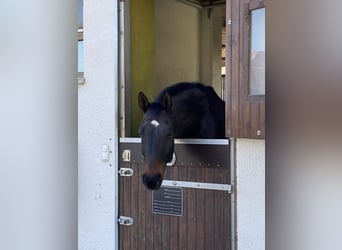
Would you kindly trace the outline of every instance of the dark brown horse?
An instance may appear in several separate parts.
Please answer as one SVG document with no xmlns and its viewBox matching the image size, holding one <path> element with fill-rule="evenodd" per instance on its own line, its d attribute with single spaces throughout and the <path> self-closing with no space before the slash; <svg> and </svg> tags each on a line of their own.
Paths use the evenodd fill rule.
<svg viewBox="0 0 342 250">
<path fill-rule="evenodd" d="M 174 138 L 225 138 L 225 104 L 217 95 L 212 87 L 197 83 L 178 83 L 164 89 L 151 104 L 147 97 L 140 91 L 138 98 L 139 107 L 144 113 L 139 132 L 141 139 L 141 151 L 145 159 L 145 172 L 142 177 L 144 185 L 149 189 L 158 189 L 162 182 L 166 164 L 172 160 L 174 149 Z"/>
</svg>

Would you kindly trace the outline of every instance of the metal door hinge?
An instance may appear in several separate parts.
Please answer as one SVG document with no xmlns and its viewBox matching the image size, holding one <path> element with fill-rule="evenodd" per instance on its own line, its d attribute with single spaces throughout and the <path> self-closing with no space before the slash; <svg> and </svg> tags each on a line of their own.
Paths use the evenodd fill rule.
<svg viewBox="0 0 342 250">
<path fill-rule="evenodd" d="M 130 177 L 128 176 L 133 176 L 134 172 L 132 168 L 120 168 L 119 171 L 118 170 L 120 176 L 125 176 Z"/>
<path fill-rule="evenodd" d="M 102 161 L 105 162 L 109 161 L 109 153 L 110 155 L 109 145 L 107 144 L 102 144 Z"/>
<path fill-rule="evenodd" d="M 133 219 L 130 217 L 124 216 L 120 216 L 118 219 L 118 223 L 121 225 L 129 226 L 133 225 Z"/>
</svg>

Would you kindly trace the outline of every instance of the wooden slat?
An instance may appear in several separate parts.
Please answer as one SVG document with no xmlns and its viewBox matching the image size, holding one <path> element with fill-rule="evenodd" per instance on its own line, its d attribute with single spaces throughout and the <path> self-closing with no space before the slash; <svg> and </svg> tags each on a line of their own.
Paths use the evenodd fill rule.
<svg viewBox="0 0 342 250">
<path fill-rule="evenodd" d="M 183 202 L 183 215 L 182 217 L 178 217 L 180 218 L 179 223 L 179 231 L 178 235 L 179 243 L 179 249 L 186 249 L 187 245 L 187 230 L 188 232 L 187 223 L 187 217 L 188 213 L 187 208 L 187 202 Z M 185 180 L 186 178 L 186 168 L 182 167 L 180 167 L 178 171 L 179 171 L 179 179 L 181 180 Z M 189 199 L 190 198 L 188 193 L 189 189 L 183 189 L 183 200 Z"/>
<path fill-rule="evenodd" d="M 248 93 L 249 66 L 248 47 L 249 42 L 248 37 L 248 29 L 246 25 L 247 19 L 248 6 L 245 1 L 240 1 L 239 12 L 239 25 L 240 29 L 239 44 L 240 57 L 238 62 L 240 75 L 239 78 L 239 94 L 238 92 L 239 100 L 239 137 L 249 137 L 250 131 L 245 131 L 245 124 L 249 122 L 245 120 L 249 118 L 249 114 L 245 114 L 246 109 Z"/>
<path fill-rule="evenodd" d="M 264 0 L 250 0 L 249 9 L 251 10 L 259 8 L 265 7 Z"/>
<path fill-rule="evenodd" d="M 251 106 L 251 133 L 250 138 L 259 138 L 258 134 L 257 136 L 257 132 L 260 128 L 259 123 L 259 104 L 257 103 L 252 103 Z"/>
<path fill-rule="evenodd" d="M 224 193 L 223 206 L 223 212 L 222 216 L 223 226 L 223 233 L 222 231 L 223 238 L 227 239 L 224 242 L 225 248 L 223 249 L 231 249 L 231 236 L 230 231 L 231 233 L 230 227 L 231 229 L 230 216 L 230 196 L 231 194 Z M 226 169 L 225 171 L 224 169 L 224 174 L 222 174 L 224 183 L 230 183 L 230 178 L 231 178 L 230 174 L 230 169 Z M 226 151 L 228 151 L 227 154 L 229 154 L 229 149 Z"/>
<path fill-rule="evenodd" d="M 170 221 L 170 248 L 171 250 L 176 249 L 180 249 L 179 246 L 179 237 L 178 233 L 179 229 L 179 220 L 180 220 L 178 216 L 171 216 Z M 171 167 L 170 170 L 170 179 L 177 180 L 178 180 L 178 167 Z"/>
<path fill-rule="evenodd" d="M 142 180 L 142 168 L 139 168 L 139 164 L 137 168 L 138 174 L 138 188 L 139 192 L 137 192 L 139 195 L 139 209 L 138 214 L 139 220 L 138 218 L 139 228 L 139 233 L 138 231 L 139 237 L 139 241 L 138 243 L 139 249 L 144 250 L 146 249 L 146 224 L 145 220 L 146 214 L 146 206 L 145 202 L 146 198 L 146 190 L 144 187 Z"/>
<path fill-rule="evenodd" d="M 231 249 L 231 244 L 232 238 L 231 240 L 230 219 L 230 210 L 230 194 L 226 194 L 223 201 L 223 205 L 224 211 L 222 216 L 223 220 L 223 225 L 224 225 L 222 234 L 225 239 L 224 244 L 226 245 L 225 249 Z"/>
<path fill-rule="evenodd" d="M 242 132 L 242 136 L 245 137 L 249 138 L 251 134 L 251 109 L 250 111 L 251 106 L 250 103 L 244 103 L 243 106 L 243 111 L 242 115 L 243 119 L 242 126 L 243 124 Z"/>
<path fill-rule="evenodd" d="M 231 120 L 232 124 L 231 129 L 231 137 L 235 137 L 235 138 L 239 137 L 239 97 L 240 91 L 239 92 L 240 73 L 239 75 L 240 49 L 239 43 L 240 39 L 240 25 L 239 4 L 239 0 L 232 0 L 232 61 L 231 84 Z"/>
<path fill-rule="evenodd" d="M 145 202 L 145 225 L 146 235 L 145 233 L 146 246 L 146 250 L 149 249 L 153 249 L 153 244 L 154 236 L 153 232 L 154 232 L 153 228 L 153 224 L 154 224 L 152 211 L 151 207 L 152 201 L 152 195 L 151 191 L 147 190 L 145 192 L 146 201 Z"/>
<path fill-rule="evenodd" d="M 259 127 L 261 131 L 261 135 L 260 138 L 261 138 L 265 139 L 266 135 L 265 134 L 265 102 L 261 102 L 263 103 L 259 103 Z"/>
<path fill-rule="evenodd" d="M 225 102 L 225 112 L 226 136 L 227 138 L 231 138 L 232 128 L 232 111 L 231 107 L 232 103 L 231 97 L 232 98 L 231 92 L 232 94 L 231 84 L 232 58 L 231 39 L 232 25 L 230 24 L 226 25 L 226 56 L 225 65 L 226 69 L 225 84 L 225 94 L 224 98 Z M 231 0 L 227 0 L 226 3 L 226 23 L 229 19 L 231 22 Z"/>
<path fill-rule="evenodd" d="M 197 190 L 196 195 L 196 224 L 197 233 L 196 244 L 196 249 L 205 249 L 205 198 L 205 191 L 203 190 Z M 196 169 L 197 180 L 195 181 L 199 181 L 203 180 L 204 176 L 204 168 L 200 168 Z"/>
<path fill-rule="evenodd" d="M 206 195 L 205 208 L 206 212 L 205 221 L 205 225 L 206 225 L 205 229 L 206 243 L 205 241 L 206 246 L 205 249 L 215 249 L 214 234 L 214 217 L 215 213 L 214 200 L 214 193 L 215 191 L 210 190 L 206 190 Z M 206 175 L 208 179 L 210 179 L 214 178 L 214 172 L 210 169 L 206 169 Z"/>
<path fill-rule="evenodd" d="M 131 194 L 130 209 L 130 213 L 126 216 L 130 216 L 136 222 L 130 227 L 131 231 L 131 239 L 130 237 L 131 243 L 130 248 L 133 249 L 138 249 L 138 236 L 140 233 L 139 227 L 141 226 L 139 222 L 139 216 L 138 218 L 139 212 L 138 214 L 139 208 L 139 192 L 134 191 L 134 190 L 138 190 L 141 188 L 138 186 L 139 182 L 139 178 L 138 165 L 136 164 L 132 164 L 135 174 L 131 177 L 122 177 L 125 178 L 130 179 L 131 187 Z"/>
<path fill-rule="evenodd" d="M 153 243 L 153 249 L 157 250 L 162 249 L 162 218 L 161 220 L 162 215 L 157 214 L 153 214 L 154 219 L 153 228 L 153 234 L 154 238 Z"/>
<path fill-rule="evenodd" d="M 153 249 L 157 250 L 162 249 L 162 215 L 157 214 L 153 214 Z"/>
<path fill-rule="evenodd" d="M 214 234 L 215 238 L 214 240 L 215 244 L 215 248 L 213 249 L 224 249 L 225 242 L 225 238 L 221 236 L 223 236 L 223 231 L 224 223 L 225 223 L 222 219 L 224 211 L 223 208 L 223 203 L 224 195 L 228 194 L 224 192 L 215 192 L 215 213 L 216 213 L 221 216 L 214 216 L 214 224 L 215 232 Z M 221 170 L 215 169 L 215 177 L 216 175 L 218 183 L 223 183 L 224 181 L 224 175 L 223 175 Z"/>
<path fill-rule="evenodd" d="M 172 216 L 160 216 L 162 220 L 162 248 L 160 249 L 167 250 L 171 250 L 170 245 L 170 217 Z"/>
<path fill-rule="evenodd" d="M 192 230 L 188 230 L 187 235 L 187 249 L 191 250 L 195 250 L 196 242 L 197 227 L 196 222 L 197 217 L 196 216 L 196 205 L 195 207 L 196 201 L 196 194 L 197 194 L 196 190 L 191 189 L 187 189 L 189 195 L 187 199 L 186 198 L 187 206 L 187 225 L 192 225 L 190 226 L 194 229 Z M 191 181 L 196 181 L 196 168 L 191 167 L 187 167 L 187 179 Z"/>
</svg>

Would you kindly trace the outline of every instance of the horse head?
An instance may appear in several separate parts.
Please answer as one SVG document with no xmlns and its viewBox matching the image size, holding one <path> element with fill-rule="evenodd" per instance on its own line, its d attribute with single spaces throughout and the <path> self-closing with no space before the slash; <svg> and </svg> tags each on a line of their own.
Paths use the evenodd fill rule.
<svg viewBox="0 0 342 250">
<path fill-rule="evenodd" d="M 170 116 L 172 103 L 170 95 L 166 92 L 163 96 L 162 101 L 159 103 L 154 102 L 150 103 L 147 97 L 140 91 L 138 98 L 139 107 L 144 113 L 144 115 L 139 129 L 139 133 L 141 137 L 141 151 L 145 161 L 145 169 L 142 177 L 144 185 L 149 189 L 153 190 L 158 189 L 161 185 L 167 163 L 171 161 L 174 153 L 174 132 L 173 123 Z"/>
</svg>

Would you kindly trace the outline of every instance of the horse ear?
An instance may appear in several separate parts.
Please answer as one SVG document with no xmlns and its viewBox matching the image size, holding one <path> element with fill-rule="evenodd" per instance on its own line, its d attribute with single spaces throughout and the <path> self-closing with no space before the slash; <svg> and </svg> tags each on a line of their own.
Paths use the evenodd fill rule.
<svg viewBox="0 0 342 250">
<path fill-rule="evenodd" d="M 139 92 L 138 99 L 138 103 L 141 110 L 145 113 L 147 109 L 150 104 L 149 100 L 148 99 L 143 93 L 144 92 Z"/>
<path fill-rule="evenodd" d="M 172 106 L 172 101 L 171 97 L 168 92 L 165 92 L 163 96 L 162 103 L 161 103 L 167 111 L 170 111 Z"/>
</svg>

